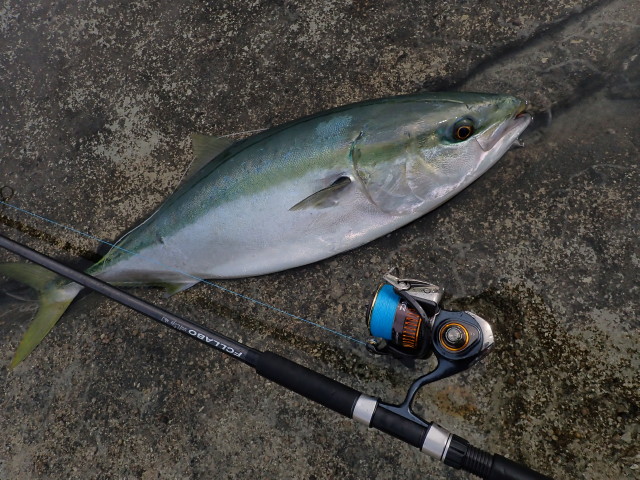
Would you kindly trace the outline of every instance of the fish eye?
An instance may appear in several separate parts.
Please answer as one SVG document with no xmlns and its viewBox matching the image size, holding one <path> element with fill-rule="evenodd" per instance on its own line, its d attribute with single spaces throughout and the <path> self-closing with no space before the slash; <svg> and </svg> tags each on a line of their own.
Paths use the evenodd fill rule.
<svg viewBox="0 0 640 480">
<path fill-rule="evenodd" d="M 466 140 L 474 134 L 475 128 L 473 122 L 469 119 L 464 119 L 460 120 L 454 124 L 452 134 L 454 140 L 458 141 L 462 141 Z"/>
</svg>

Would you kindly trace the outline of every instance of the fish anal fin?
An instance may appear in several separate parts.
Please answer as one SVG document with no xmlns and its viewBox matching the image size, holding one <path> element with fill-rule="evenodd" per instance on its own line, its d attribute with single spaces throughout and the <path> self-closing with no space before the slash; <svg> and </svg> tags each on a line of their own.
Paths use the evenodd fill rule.
<svg viewBox="0 0 640 480">
<path fill-rule="evenodd" d="M 181 283 L 165 283 L 160 286 L 165 289 L 164 297 L 166 298 L 170 297 L 191 287 L 200 282 L 199 280 L 195 280 L 191 282 Z"/>
<path fill-rule="evenodd" d="M 329 186 L 316 192 L 290 208 L 290 211 L 296 211 L 308 209 L 320 209 L 332 207 L 338 204 L 340 196 L 352 182 L 348 176 L 341 176 Z"/>
</svg>

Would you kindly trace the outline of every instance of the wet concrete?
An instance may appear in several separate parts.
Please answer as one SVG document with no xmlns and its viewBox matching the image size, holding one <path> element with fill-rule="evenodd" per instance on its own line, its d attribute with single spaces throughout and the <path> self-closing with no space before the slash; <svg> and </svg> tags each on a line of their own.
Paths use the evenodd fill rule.
<svg viewBox="0 0 640 480">
<path fill-rule="evenodd" d="M 447 288 L 446 306 L 472 310 L 492 321 L 498 338 L 496 351 L 474 369 L 425 389 L 418 399 L 420 412 L 477 445 L 524 462 L 559 479 L 639 478 L 638 421 L 638 173 L 640 4 L 636 1 L 491 2 L 487 4 L 396 2 L 234 2 L 223 5 L 180 2 L 142 4 L 89 2 L 5 3 L 0 8 L 0 163 L 0 192 L 14 204 L 111 241 L 145 217 L 172 191 L 190 162 L 189 132 L 221 134 L 261 128 L 350 101 L 416 91 L 453 88 L 513 93 L 530 100 L 537 119 L 524 148 L 509 152 L 494 169 L 449 203 L 416 222 L 362 248 L 313 265 L 265 277 L 225 282 L 226 286 L 354 336 L 365 338 L 364 311 L 382 273 L 395 264 L 410 276 L 425 277 Z M 78 301 L 32 356 L 12 372 L 6 367 L 35 308 L 31 292 L 6 280 L 0 299 L 0 478 L 409 478 L 456 479 L 468 478 L 379 433 L 367 430 L 260 379 L 252 371 L 92 294 Z M 165 300 L 159 291 L 138 289 L 135 293 L 263 349 L 273 349 L 370 394 L 395 402 L 418 372 L 366 354 L 358 345 L 208 287 L 200 286 Z M 3 233 L 77 266 L 88 266 L 102 250 L 96 242 L 5 207 L 0 211 Z M 2 261 L 16 258 L 0 251 Z"/>
</svg>

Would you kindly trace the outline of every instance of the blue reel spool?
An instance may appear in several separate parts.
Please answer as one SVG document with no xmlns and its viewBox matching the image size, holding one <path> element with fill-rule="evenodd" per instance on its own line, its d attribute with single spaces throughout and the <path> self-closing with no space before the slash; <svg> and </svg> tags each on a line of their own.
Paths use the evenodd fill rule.
<svg viewBox="0 0 640 480">
<path fill-rule="evenodd" d="M 368 324 L 371 335 L 385 340 L 402 354 L 417 355 L 421 357 L 428 353 L 428 349 L 424 348 L 425 337 L 423 326 L 426 319 L 402 297 L 395 292 L 393 285 L 385 284 L 379 287 L 373 300 L 369 311 Z"/>
<path fill-rule="evenodd" d="M 382 338 L 386 340 L 392 340 L 392 332 L 397 308 L 401 300 L 399 295 L 396 294 L 392 286 L 388 284 L 384 284 L 379 287 L 375 295 L 371 305 L 368 324 L 370 332 L 373 336 Z"/>
</svg>

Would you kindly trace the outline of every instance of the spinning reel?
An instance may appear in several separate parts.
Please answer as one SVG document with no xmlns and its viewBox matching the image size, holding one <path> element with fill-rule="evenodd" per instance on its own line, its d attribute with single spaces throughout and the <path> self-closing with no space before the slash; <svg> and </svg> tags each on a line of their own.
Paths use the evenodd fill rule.
<svg viewBox="0 0 640 480">
<path fill-rule="evenodd" d="M 386 407 L 405 417 L 423 424 L 427 423 L 411 411 L 412 402 L 417 392 L 422 386 L 466 370 L 490 352 L 494 343 L 494 338 L 490 323 L 471 312 L 443 310 L 440 305 L 444 289 L 430 283 L 414 279 L 401 279 L 388 272 L 384 277 L 385 283 L 378 288 L 369 310 L 367 319 L 369 330 L 372 336 L 367 342 L 367 350 L 377 355 L 390 355 L 409 367 L 413 367 L 416 360 L 425 359 L 434 354 L 438 362 L 437 366 L 430 372 L 418 378 L 410 387 L 403 403 L 399 405 Z"/>
</svg>

